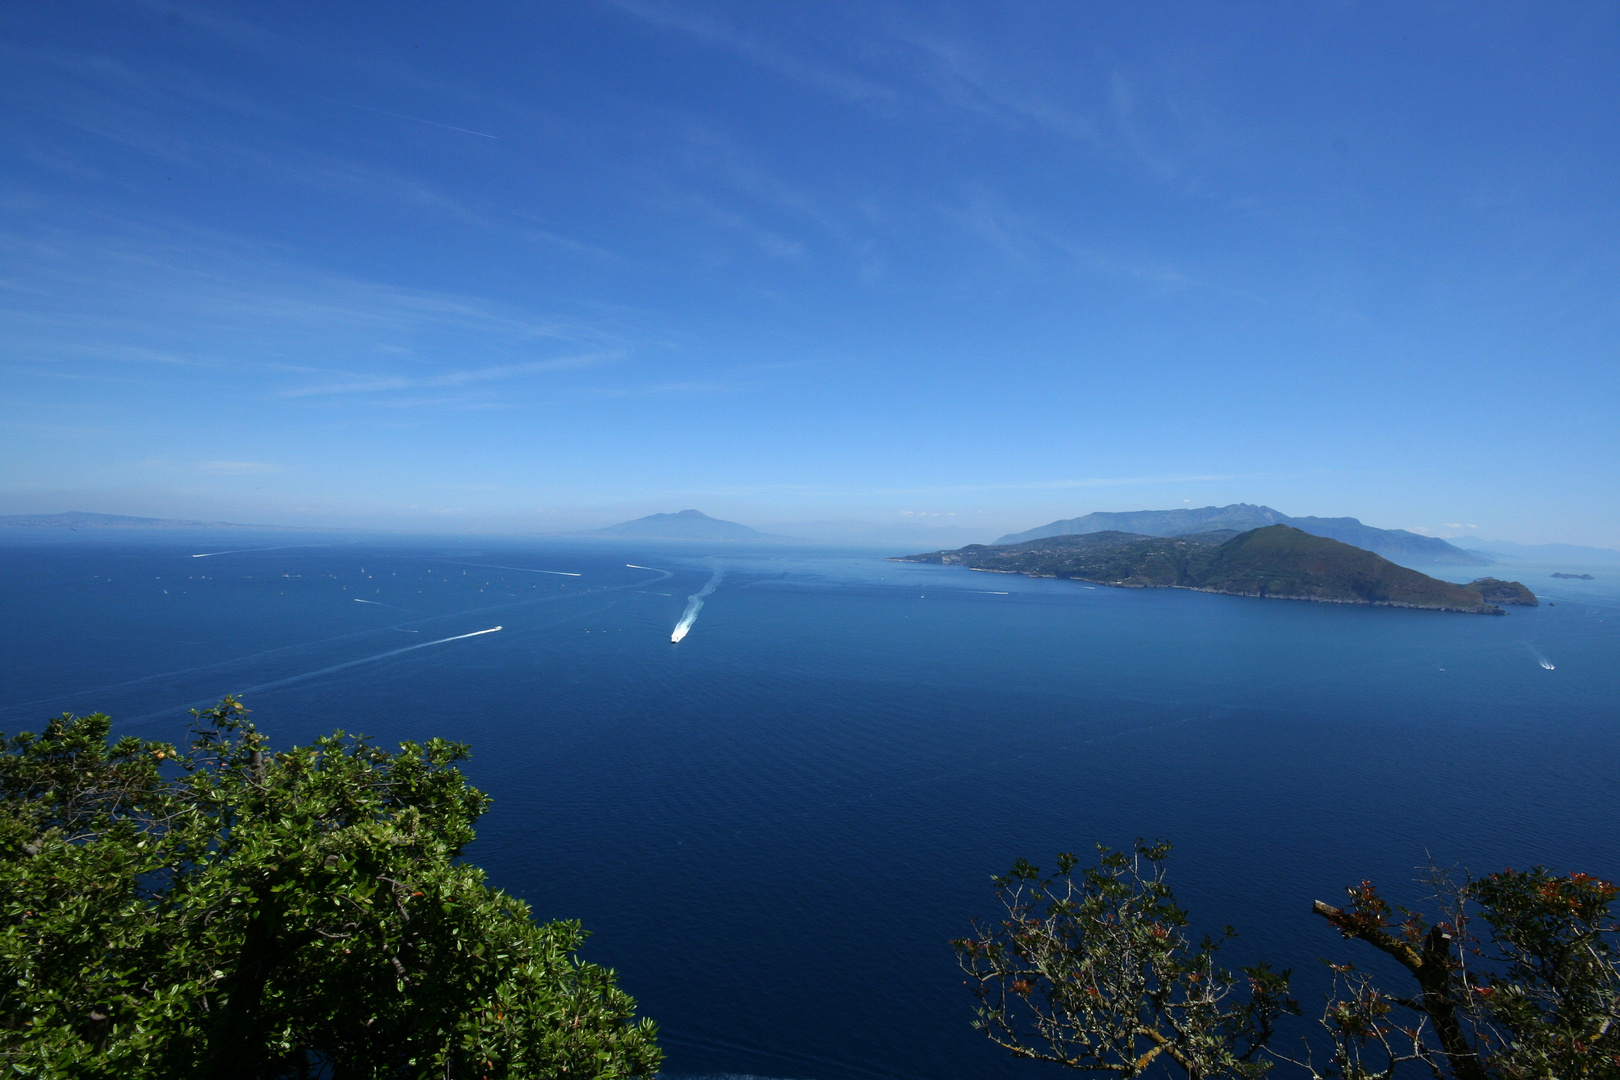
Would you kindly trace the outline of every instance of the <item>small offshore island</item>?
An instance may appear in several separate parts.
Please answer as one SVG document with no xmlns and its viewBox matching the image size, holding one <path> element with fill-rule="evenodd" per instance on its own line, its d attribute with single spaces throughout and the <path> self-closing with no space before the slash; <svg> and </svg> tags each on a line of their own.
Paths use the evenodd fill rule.
<svg viewBox="0 0 1620 1080">
<path fill-rule="evenodd" d="M 1361 548 L 1280 524 L 1239 533 L 1224 530 L 1161 538 L 1115 531 L 1053 536 L 1005 546 L 970 545 L 959 550 L 895 557 L 891 561 L 960 565 L 975 570 L 1069 579 L 1126 588 L 1167 587 L 1233 595 L 1498 615 L 1506 614 L 1500 605 L 1540 606 L 1534 594 L 1520 583 L 1483 577 L 1466 585 L 1448 583 L 1398 565 Z"/>
</svg>

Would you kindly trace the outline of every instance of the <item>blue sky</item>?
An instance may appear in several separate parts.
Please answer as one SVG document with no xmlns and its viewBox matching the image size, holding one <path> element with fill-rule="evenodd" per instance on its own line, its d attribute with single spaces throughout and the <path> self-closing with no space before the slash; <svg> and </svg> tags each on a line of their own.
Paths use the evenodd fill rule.
<svg viewBox="0 0 1620 1080">
<path fill-rule="evenodd" d="M 948 523 L 991 534 L 1081 513 L 1245 501 L 1445 534 L 1620 546 L 1620 215 L 1620 8 L 1613 4 L 975 4 L 616 2 L 168 5 L 85 1 L 0 7 L 0 460 L 0 513 L 72 509 L 284 523 L 475 530 L 573 528 L 692 506 L 752 524 L 822 519 Z"/>
</svg>

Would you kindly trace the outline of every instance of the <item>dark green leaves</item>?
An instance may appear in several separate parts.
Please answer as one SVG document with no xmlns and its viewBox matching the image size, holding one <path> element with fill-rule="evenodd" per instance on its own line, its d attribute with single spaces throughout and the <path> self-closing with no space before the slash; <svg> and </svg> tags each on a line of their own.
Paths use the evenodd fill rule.
<svg viewBox="0 0 1620 1080">
<path fill-rule="evenodd" d="M 391 753 L 341 733 L 276 754 L 239 704 L 228 698 L 207 713 L 188 750 L 127 738 L 109 746 L 107 717 L 60 717 L 39 734 L 9 738 L 0 757 L 0 1005 L 4 1061 L 30 1075 L 207 1076 L 301 1076 L 314 1069 L 364 1076 L 652 1075 L 659 1061 L 650 1023 L 633 1021 L 633 1005 L 608 972 L 573 957 L 584 936 L 577 923 L 535 924 L 525 904 L 486 885 L 478 869 L 457 861 L 489 801 L 455 770 L 467 748 L 438 738 Z"/>
</svg>

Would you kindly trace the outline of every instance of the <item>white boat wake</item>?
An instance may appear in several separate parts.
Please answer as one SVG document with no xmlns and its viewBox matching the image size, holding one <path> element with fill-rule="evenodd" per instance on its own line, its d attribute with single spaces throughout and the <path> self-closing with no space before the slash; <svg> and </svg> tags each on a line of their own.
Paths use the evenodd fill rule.
<svg viewBox="0 0 1620 1080">
<path fill-rule="evenodd" d="M 369 663 L 440 644 L 475 637 L 500 631 L 503 626 L 491 628 L 415 644 L 371 656 L 349 661 L 317 670 L 261 684 L 247 688 L 239 693 L 247 694 L 288 685 Z"/>
<path fill-rule="evenodd" d="M 255 553 L 273 551 L 293 550 L 297 548 L 312 547 L 325 547 L 334 545 L 294 545 L 290 546 L 267 547 L 254 549 L 230 549 L 219 551 L 203 553 L 195 553 L 190 557 L 194 558 L 211 557 L 223 555 L 246 553 Z"/>
<path fill-rule="evenodd" d="M 311 671 L 245 688 L 237 693 L 243 695 L 285 686 L 436 645 L 494 633 L 503 630 L 502 625 L 491 628 L 415 644 Z M 176 710 L 167 709 L 127 719 L 124 723 L 130 724 L 172 715 Z M 209 701 L 194 703 L 192 707 L 207 707 Z"/>
<path fill-rule="evenodd" d="M 477 568 L 497 569 L 520 572 L 526 572 L 559 576 L 582 577 L 582 573 L 557 571 L 525 567 L 518 567 L 494 564 L 452 563 L 452 565 L 462 565 Z"/>
<path fill-rule="evenodd" d="M 358 598 L 353 598 L 354 602 L 375 606 L 379 606 L 408 613 L 412 613 L 407 609 L 393 605 L 375 601 Z"/>
<path fill-rule="evenodd" d="M 671 643 L 678 643 L 686 636 L 703 606 L 703 599 L 713 593 L 723 576 L 723 572 L 717 570 L 700 591 L 689 597 L 687 606 L 671 635 Z"/>
</svg>

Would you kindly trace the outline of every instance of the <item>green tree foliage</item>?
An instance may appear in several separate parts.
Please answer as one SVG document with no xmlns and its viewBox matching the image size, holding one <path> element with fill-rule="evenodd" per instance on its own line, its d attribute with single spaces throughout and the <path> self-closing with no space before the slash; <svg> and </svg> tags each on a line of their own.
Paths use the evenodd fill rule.
<svg viewBox="0 0 1620 1080">
<path fill-rule="evenodd" d="M 340 732 L 308 746 L 273 753 L 235 699 L 205 712 L 187 749 L 128 737 L 109 743 L 110 718 L 65 716 L 4 741 L 0 774 L 0 1059 L 20 1075 L 152 1077 L 651 1077 L 660 1063 L 651 1023 L 633 1019 L 633 1004 L 609 971 L 574 957 L 584 935 L 577 922 L 534 923 L 525 904 L 486 885 L 481 871 L 457 859 L 490 801 L 456 769 L 467 748 L 437 739 L 390 753 Z"/>
<path fill-rule="evenodd" d="M 1429 881 L 1440 910 L 1439 920 L 1388 903 L 1370 881 L 1350 888 L 1344 909 L 1318 901 L 1313 907 L 1346 937 L 1370 944 L 1394 959 L 1414 978 L 1416 995 L 1388 994 L 1351 965 L 1333 965 L 1337 985 L 1321 1019 L 1335 1047 L 1326 1075 L 1356 1078 L 1387 1074 L 1406 1061 L 1463 1080 L 1530 1080 L 1534 1078 L 1620 1078 L 1620 965 L 1613 945 L 1619 928 L 1609 913 L 1618 891 L 1614 885 L 1579 873 L 1560 877 L 1539 866 L 1529 871 L 1507 870 L 1479 879 L 1430 872 Z"/>
<path fill-rule="evenodd" d="M 1318 1064 L 1309 1044 L 1298 1058 L 1275 1049 L 1275 1023 L 1298 1009 L 1288 995 L 1289 972 L 1256 965 L 1237 977 L 1216 966 L 1212 939 L 1193 950 L 1184 934 L 1187 919 L 1164 880 L 1164 861 L 1170 847 L 1139 842 L 1130 856 L 1100 848 L 1100 865 L 1080 870 L 1074 855 L 1060 855 L 1058 874 L 1046 878 L 1022 859 L 1008 876 L 993 878 L 1006 917 L 952 944 L 980 1002 L 977 1027 L 1017 1055 L 1128 1077 L 1165 1063 L 1190 1077 L 1253 1077 L 1282 1062 L 1317 1080 L 1368 1080 L 1412 1073 L 1458 1080 L 1620 1080 L 1620 958 L 1616 954 L 1615 885 L 1585 875 L 1507 870 L 1478 879 L 1430 870 L 1427 880 L 1440 918 L 1390 905 L 1369 881 L 1350 888 L 1344 908 L 1317 901 L 1313 907 L 1348 939 L 1364 941 L 1395 960 L 1413 979 L 1407 992 L 1390 992 L 1352 964 L 1330 964 L 1335 984 L 1320 1019 L 1326 1058 Z"/>
<path fill-rule="evenodd" d="M 1194 949 L 1186 935 L 1187 915 L 1176 903 L 1163 872 L 1169 845 L 1139 843 L 1130 855 L 1101 848 L 1100 865 L 1075 872 L 1080 860 L 1068 852 L 1059 856 L 1057 874 L 1043 878 L 1038 868 L 1021 859 L 1007 876 L 992 879 L 1004 908 L 1004 918 L 952 943 L 980 1003 L 976 1025 L 994 1041 L 1017 1055 L 1131 1078 L 1166 1058 L 1192 1078 L 1257 1077 L 1268 1067 L 1257 1055 L 1271 1038 L 1276 1019 L 1296 1009 L 1287 994 L 1289 974 L 1260 964 L 1236 976 L 1215 964 L 1220 941 L 1207 937 Z"/>
</svg>

